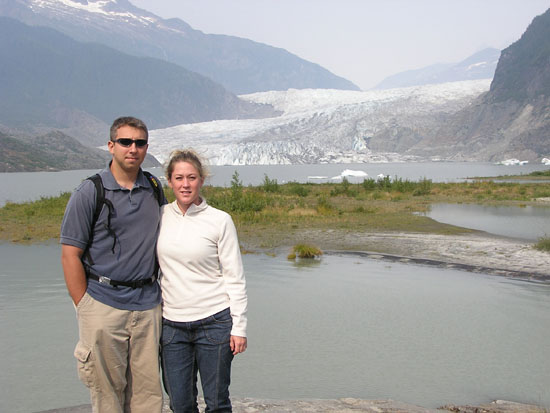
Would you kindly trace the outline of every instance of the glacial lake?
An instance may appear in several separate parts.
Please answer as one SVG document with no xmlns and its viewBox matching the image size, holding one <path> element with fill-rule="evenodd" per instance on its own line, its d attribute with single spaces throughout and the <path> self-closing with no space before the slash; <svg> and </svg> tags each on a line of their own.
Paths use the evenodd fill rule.
<svg viewBox="0 0 550 413">
<path fill-rule="evenodd" d="M 527 206 L 521 207 L 493 206 L 470 204 L 433 204 L 425 215 L 439 222 L 483 231 L 494 234 L 535 242 L 540 238 L 550 236 L 550 202 L 544 206 Z"/>
<path fill-rule="evenodd" d="M 237 171 L 244 185 L 257 185 L 262 183 L 265 175 L 282 183 L 294 181 L 299 182 L 338 182 L 338 179 L 332 180 L 331 178 L 339 177 L 345 170 L 362 171 L 371 178 L 375 178 L 379 175 L 402 178 L 416 181 L 423 178 L 430 179 L 435 182 L 452 182 L 463 181 L 470 177 L 524 174 L 550 168 L 541 164 L 531 164 L 507 166 L 488 163 L 462 162 L 421 162 L 415 163 L 400 163 L 324 164 L 316 165 L 261 165 L 239 166 L 210 166 L 211 177 L 205 183 L 217 186 L 229 186 L 234 172 Z M 71 191 L 85 178 L 97 172 L 97 170 L 76 170 L 72 171 L 44 172 L 0 173 L 0 207 L 7 201 L 18 202 L 37 199 L 41 196 L 56 196 L 65 191 Z M 164 175 L 162 168 L 149 168 L 151 172 L 160 177 Z M 348 177 L 350 182 L 362 182 L 363 178 Z"/>
<path fill-rule="evenodd" d="M 288 261 L 283 253 L 276 257 L 249 254 L 244 256 L 249 298 L 249 349 L 234 361 L 231 391 L 232 396 L 282 399 L 351 397 L 373 399 L 387 398 L 434 408 L 447 403 L 474 404 L 504 399 L 537 404 L 550 409 L 550 359 L 547 352 L 550 335 L 550 284 L 540 284 L 454 270 L 333 255 L 305 263 Z M 54 243 L 30 246 L 5 244 L 0 244 L 0 328 L 2 332 L 0 339 L 0 411 L 13 413 L 38 411 L 88 403 L 88 393 L 77 377 L 73 350 L 77 340 L 75 313 L 65 288 L 59 260 L 60 248 Z"/>
<path fill-rule="evenodd" d="M 503 399 L 538 404 L 550 409 L 550 361 L 546 351 L 550 337 L 550 285 L 533 283 L 455 270 L 340 256 L 323 256 L 322 260 L 303 264 L 287 261 L 284 253 L 279 256 L 244 255 L 249 294 L 249 350 L 235 360 L 231 390 L 234 397 L 284 398 L 389 398 L 428 407 L 436 407 L 447 403 L 473 404 Z M 62 276 L 59 245 L 52 243 L 24 246 L 0 243 L 0 332 L 0 412 L 30 412 L 88 403 L 88 393 L 77 377 L 73 351 L 77 338 L 76 318 Z M 228 185 L 235 170 L 245 185 L 262 183 L 265 174 L 281 183 L 290 181 L 317 182 L 322 175 L 329 180 L 346 169 L 364 171 L 371 177 L 381 174 L 415 180 L 425 177 L 438 182 L 461 181 L 473 176 L 490 176 L 525 173 L 549 168 L 542 165 L 505 166 L 482 163 L 393 164 L 244 166 L 212 167 L 211 185 Z M 0 204 L 54 195 L 74 189 L 80 181 L 97 171 L 77 171 L 3 174 L 0 186 Z M 520 218 L 517 210 L 471 210 L 469 205 L 453 206 L 432 206 L 433 219 L 496 233 L 498 228 L 511 228 L 523 219 L 538 219 L 540 209 L 522 209 Z M 476 226 L 490 222 L 491 216 L 497 220 L 490 228 Z M 548 208 L 543 208 L 542 222 L 548 222 Z M 507 236 L 530 239 L 521 234 L 503 233 Z M 153 169 L 153 174 L 162 175 L 161 169 Z"/>
</svg>

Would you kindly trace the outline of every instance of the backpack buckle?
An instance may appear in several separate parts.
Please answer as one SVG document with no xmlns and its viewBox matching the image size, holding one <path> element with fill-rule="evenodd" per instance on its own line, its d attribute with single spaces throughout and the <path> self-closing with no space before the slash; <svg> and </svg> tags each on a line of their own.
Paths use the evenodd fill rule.
<svg viewBox="0 0 550 413">
<path fill-rule="evenodd" d="M 99 276 L 98 278 L 99 283 L 101 283 L 111 285 L 111 279 L 107 277 L 103 276 Z"/>
</svg>

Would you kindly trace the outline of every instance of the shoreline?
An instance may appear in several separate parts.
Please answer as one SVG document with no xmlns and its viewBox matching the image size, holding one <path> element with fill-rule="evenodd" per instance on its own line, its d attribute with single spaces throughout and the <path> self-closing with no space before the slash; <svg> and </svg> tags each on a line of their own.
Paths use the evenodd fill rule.
<svg viewBox="0 0 550 413">
<path fill-rule="evenodd" d="M 328 255 L 355 256 L 373 259 L 457 269 L 472 272 L 501 276 L 535 282 L 550 283 L 550 253 L 537 250 L 533 247 L 535 243 L 486 233 L 481 231 L 466 234 L 444 235 L 426 233 L 358 232 L 335 230 L 308 230 L 296 237 L 296 243 L 307 243 L 315 245 Z M 256 246 L 252 244 L 247 246 L 248 251 L 280 254 L 290 250 L 291 246 L 282 246 L 271 250 Z"/>
<path fill-rule="evenodd" d="M 539 406 L 500 400 L 496 400 L 489 403 L 474 406 L 470 405 L 446 405 L 436 408 L 426 408 L 397 401 L 389 400 L 369 400 L 352 398 L 330 399 L 310 399 L 288 400 L 242 398 L 232 398 L 233 413 L 257 413 L 261 412 L 280 413 L 303 413 L 320 412 L 333 413 L 340 412 L 393 413 L 403 412 L 418 413 L 434 413 L 449 412 L 474 413 L 478 412 L 491 413 L 544 413 L 549 411 Z M 36 413 L 92 413 L 91 405 L 80 405 L 44 411 Z M 171 413 L 168 402 L 164 400 L 162 413 Z M 199 399 L 199 410 L 203 412 L 205 406 L 203 400 Z"/>
</svg>

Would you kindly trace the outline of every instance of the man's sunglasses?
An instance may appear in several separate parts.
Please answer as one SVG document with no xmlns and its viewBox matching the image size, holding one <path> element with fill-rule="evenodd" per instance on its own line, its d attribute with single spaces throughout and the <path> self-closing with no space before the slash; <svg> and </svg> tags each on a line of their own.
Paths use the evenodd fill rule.
<svg viewBox="0 0 550 413">
<path fill-rule="evenodd" d="M 120 139 L 115 139 L 114 142 L 119 143 L 121 146 L 126 147 L 130 147 L 134 142 L 136 145 L 136 147 L 143 147 L 147 145 L 148 141 L 143 139 L 118 138 Z"/>
</svg>

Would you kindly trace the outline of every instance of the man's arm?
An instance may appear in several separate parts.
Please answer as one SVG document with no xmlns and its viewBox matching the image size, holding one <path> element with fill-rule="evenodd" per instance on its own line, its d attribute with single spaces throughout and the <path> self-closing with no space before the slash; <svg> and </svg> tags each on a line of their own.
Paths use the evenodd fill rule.
<svg viewBox="0 0 550 413">
<path fill-rule="evenodd" d="M 87 281 L 84 268 L 81 259 L 81 257 L 84 251 L 80 248 L 74 246 L 63 244 L 61 251 L 61 260 L 65 279 L 68 291 L 75 305 L 79 305 L 78 304 L 85 293 L 87 288 Z"/>
</svg>

